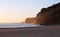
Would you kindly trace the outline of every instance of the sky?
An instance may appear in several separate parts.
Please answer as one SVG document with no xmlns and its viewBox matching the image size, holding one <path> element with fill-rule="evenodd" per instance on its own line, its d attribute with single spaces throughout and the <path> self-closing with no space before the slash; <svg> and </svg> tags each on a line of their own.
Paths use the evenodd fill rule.
<svg viewBox="0 0 60 37">
<path fill-rule="evenodd" d="M 60 2 L 60 0 L 0 0 L 0 23 L 16 23 L 23 22 L 26 18 L 31 17 L 36 17 L 36 14 L 43 8 L 45 8 L 52 5 L 57 3 Z"/>
</svg>

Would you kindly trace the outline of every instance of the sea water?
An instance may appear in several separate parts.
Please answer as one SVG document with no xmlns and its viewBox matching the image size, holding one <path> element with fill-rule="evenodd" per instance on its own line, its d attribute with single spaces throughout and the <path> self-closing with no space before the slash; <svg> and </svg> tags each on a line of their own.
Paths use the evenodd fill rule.
<svg viewBox="0 0 60 37">
<path fill-rule="evenodd" d="M 4 24 L 3 22 L 1 25 L 0 23 L 0 28 L 11 28 L 22 27 L 38 27 L 40 25 L 31 24 L 27 24 L 15 23 L 6 23 Z"/>
</svg>

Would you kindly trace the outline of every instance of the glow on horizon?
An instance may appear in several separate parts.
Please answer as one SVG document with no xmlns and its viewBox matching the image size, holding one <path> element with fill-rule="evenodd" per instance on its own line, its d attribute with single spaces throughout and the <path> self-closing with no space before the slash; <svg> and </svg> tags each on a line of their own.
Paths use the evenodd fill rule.
<svg viewBox="0 0 60 37">
<path fill-rule="evenodd" d="M 23 22 L 24 20 L 23 18 L 19 18 L 18 17 L 17 18 L 15 17 L 13 18 L 14 17 L 4 18 L 2 19 L 0 18 L 0 23 L 20 23 L 20 22 Z M 15 18 L 15 19 L 14 19 Z"/>
<path fill-rule="evenodd" d="M 0 0 L 0 23 L 12 23 L 17 22 L 15 23 L 23 22 L 26 18 L 31 17 L 35 17 L 38 12 L 39 12 L 41 8 L 47 7 L 59 2 L 60 2 L 60 0 Z"/>
</svg>

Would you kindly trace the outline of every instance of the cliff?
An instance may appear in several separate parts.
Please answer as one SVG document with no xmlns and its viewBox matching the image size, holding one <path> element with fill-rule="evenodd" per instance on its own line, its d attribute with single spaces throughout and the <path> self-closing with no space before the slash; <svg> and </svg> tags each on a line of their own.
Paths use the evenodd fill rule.
<svg viewBox="0 0 60 37">
<path fill-rule="evenodd" d="M 46 8 L 42 8 L 40 12 L 38 13 L 36 17 L 37 19 L 36 24 L 47 25 L 59 25 L 60 23 L 60 3 L 56 4 L 55 4 L 51 6 Z"/>
<path fill-rule="evenodd" d="M 35 24 L 36 22 L 36 18 L 27 18 L 25 21 L 25 23 Z"/>
</svg>

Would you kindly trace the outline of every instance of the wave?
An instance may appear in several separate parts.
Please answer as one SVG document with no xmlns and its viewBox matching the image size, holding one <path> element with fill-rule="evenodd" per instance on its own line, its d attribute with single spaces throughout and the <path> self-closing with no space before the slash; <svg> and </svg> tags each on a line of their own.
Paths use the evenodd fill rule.
<svg viewBox="0 0 60 37">
<path fill-rule="evenodd" d="M 11 28 L 22 27 L 38 27 L 40 25 L 30 24 L 26 24 L 14 23 L 8 23 L 4 24 L 0 24 L 0 28 Z"/>
</svg>

